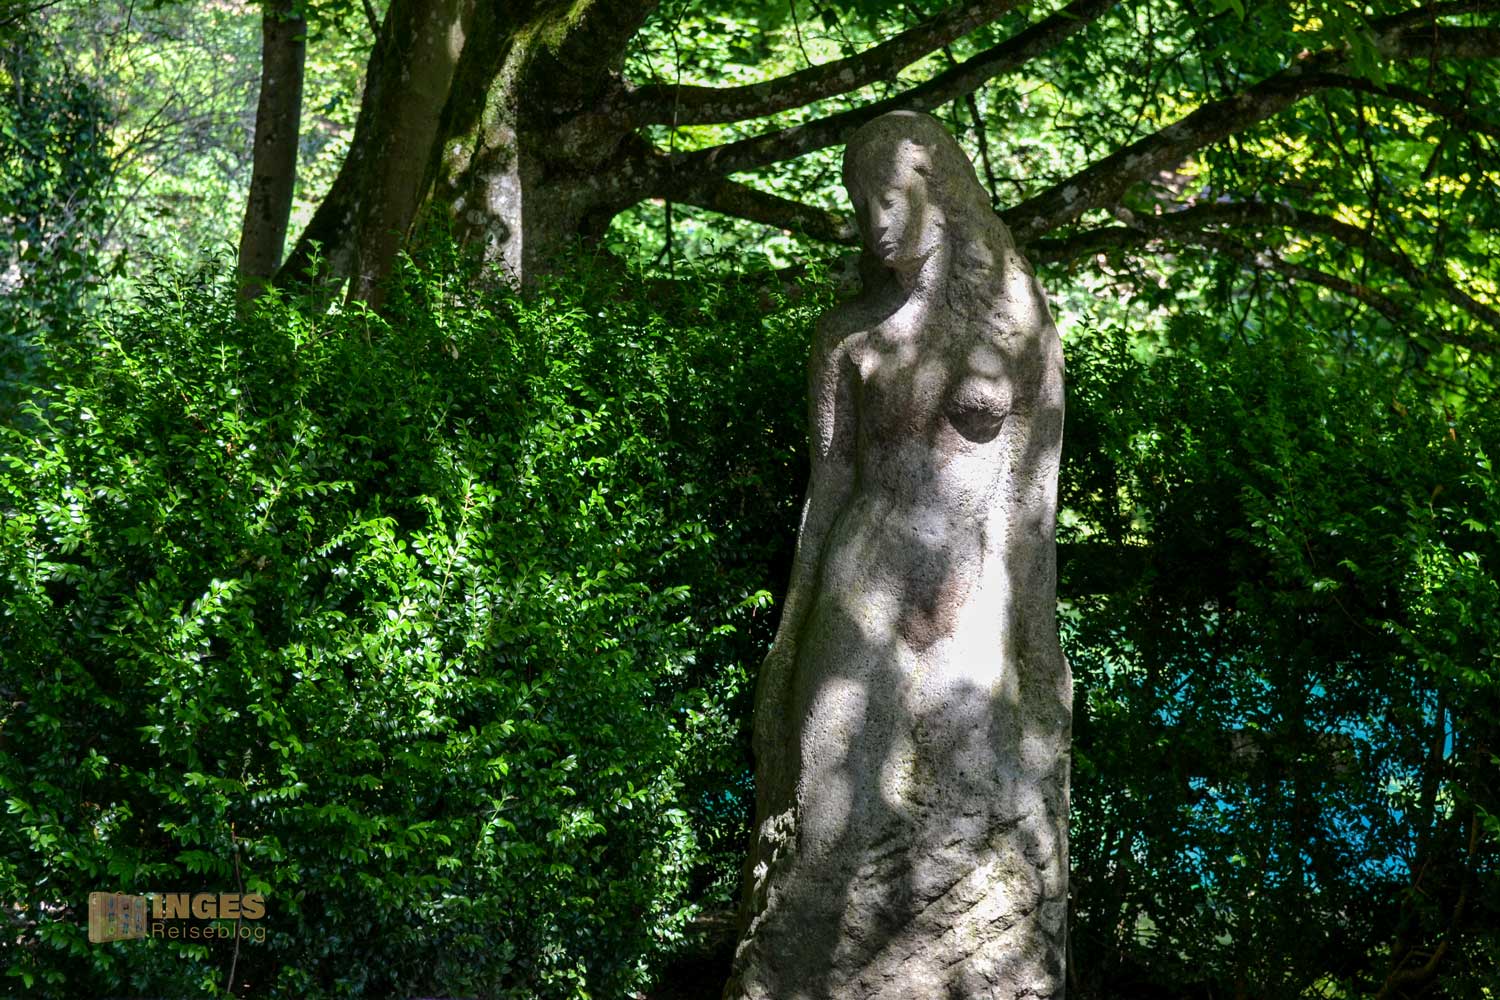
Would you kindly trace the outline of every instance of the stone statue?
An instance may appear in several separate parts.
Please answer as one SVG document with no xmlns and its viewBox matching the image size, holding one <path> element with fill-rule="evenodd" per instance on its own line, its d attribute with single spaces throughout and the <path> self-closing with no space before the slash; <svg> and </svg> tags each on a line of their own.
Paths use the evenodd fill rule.
<svg viewBox="0 0 1500 1000">
<path fill-rule="evenodd" d="M 1054 524 L 1063 414 L 1062 348 L 1042 292 L 955 140 L 931 116 L 897 111 L 862 126 L 849 141 L 842 169 L 864 239 L 864 292 L 821 320 L 810 364 L 811 479 L 780 629 L 758 679 L 754 728 L 758 798 L 737 949 L 725 1000 L 914 1000 L 1061 998 L 1065 963 L 1070 673 L 1056 635 Z"/>
</svg>

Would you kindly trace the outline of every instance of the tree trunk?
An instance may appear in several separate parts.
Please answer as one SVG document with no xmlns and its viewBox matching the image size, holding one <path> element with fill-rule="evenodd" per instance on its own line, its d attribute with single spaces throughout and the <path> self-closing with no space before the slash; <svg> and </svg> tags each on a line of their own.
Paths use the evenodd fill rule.
<svg viewBox="0 0 1500 1000">
<path fill-rule="evenodd" d="M 306 48 L 307 23 L 297 10 L 297 0 L 266 0 L 262 25 L 262 74 L 254 138 L 252 176 L 239 249 L 239 268 L 242 296 L 253 299 L 277 271 L 286 237 L 295 181 Z"/>
<path fill-rule="evenodd" d="M 363 159 L 368 176 L 356 216 L 349 291 L 351 299 L 378 302 L 380 283 L 388 276 L 425 193 L 440 120 L 475 12 L 473 0 L 421 0 L 393 4 L 382 39 L 399 57 L 387 60 L 387 74 L 400 76 L 398 86 L 388 79 L 381 89 L 377 112 L 383 143 Z"/>
<path fill-rule="evenodd" d="M 472 0 L 393 0 L 369 57 L 360 108 L 350 149 L 331 187 L 277 276 L 281 282 L 303 280 L 316 266 L 319 279 L 336 284 L 351 278 L 350 298 L 370 300 L 391 269 L 429 183 L 441 118 L 467 38 L 473 37 L 485 5 Z"/>
<path fill-rule="evenodd" d="M 612 108 L 623 89 L 619 73 L 625 46 L 653 5 L 649 2 L 501 3 L 496 0 L 394 0 L 367 71 L 367 87 L 350 152 L 330 192 L 282 271 L 284 277 L 299 278 L 319 252 L 333 281 L 350 279 L 349 298 L 374 303 L 399 251 L 414 230 L 428 223 L 451 229 L 457 238 L 477 247 L 515 283 L 529 284 L 551 259 L 577 239 L 601 236 L 614 214 L 644 196 L 646 146 L 630 140 L 630 124 Z"/>
</svg>

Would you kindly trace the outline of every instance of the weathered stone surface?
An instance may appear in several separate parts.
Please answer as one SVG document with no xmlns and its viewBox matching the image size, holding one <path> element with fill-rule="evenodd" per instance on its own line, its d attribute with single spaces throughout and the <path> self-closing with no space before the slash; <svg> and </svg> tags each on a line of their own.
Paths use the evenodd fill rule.
<svg viewBox="0 0 1500 1000">
<path fill-rule="evenodd" d="M 757 813 L 729 1000 L 1051 998 L 1063 996 L 1071 678 L 1056 633 L 1054 521 L 1063 414 L 1061 347 L 1044 296 L 956 142 L 928 115 L 895 112 L 863 126 L 850 141 L 843 171 L 864 239 L 864 292 L 821 322 L 810 366 L 812 472 L 792 578 L 777 639 L 762 668 L 756 700 Z"/>
</svg>

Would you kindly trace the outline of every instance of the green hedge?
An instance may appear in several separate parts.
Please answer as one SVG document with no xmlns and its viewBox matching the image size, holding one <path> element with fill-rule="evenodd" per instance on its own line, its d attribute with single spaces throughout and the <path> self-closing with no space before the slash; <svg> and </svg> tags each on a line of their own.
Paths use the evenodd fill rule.
<svg viewBox="0 0 1500 1000">
<path fill-rule="evenodd" d="M 1062 502 L 1064 636 L 1075 678 L 1072 947 L 1079 958 L 1072 992 L 1081 997 L 1187 996 L 1327 997 L 1347 1000 L 1378 995 L 1394 970 L 1421 969 L 1435 948 L 1432 973 L 1393 982 L 1425 995 L 1480 1000 L 1500 980 L 1500 416 L 1490 404 L 1353 352 L 1342 355 L 1311 349 L 1312 332 L 1294 325 L 1231 336 L 1185 314 L 1159 352 L 1147 355 L 1129 329 L 1078 330 L 1067 345 L 1071 370 Z"/>
<path fill-rule="evenodd" d="M 529 303 L 486 292 L 456 259 L 407 266 L 383 312 L 321 313 L 309 303 L 271 298 L 239 317 L 225 266 L 158 270 L 137 295 L 49 348 L 50 385 L 29 397 L 27 430 L 7 429 L 0 480 L 4 724 L 0 734 L 0 898 L 22 902 L 0 947 L 7 982 L 47 995 L 199 995 L 226 985 L 231 947 L 155 940 L 88 945 L 82 916 L 89 891 L 263 891 L 268 939 L 239 949 L 236 991 L 289 996 L 627 996 L 680 935 L 695 899 L 729 897 L 742 845 L 744 758 L 746 668 L 767 636 L 766 563 L 783 561 L 795 529 L 803 370 L 812 302 L 766 314 L 759 292 L 692 282 L 672 293 L 580 267 Z"/>
</svg>

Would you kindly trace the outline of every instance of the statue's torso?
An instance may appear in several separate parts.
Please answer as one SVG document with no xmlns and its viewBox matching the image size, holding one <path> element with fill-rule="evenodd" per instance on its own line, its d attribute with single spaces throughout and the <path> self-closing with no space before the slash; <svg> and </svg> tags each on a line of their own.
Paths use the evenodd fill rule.
<svg viewBox="0 0 1500 1000">
<path fill-rule="evenodd" d="M 906 308 L 887 313 L 857 304 L 829 319 L 843 334 L 832 341 L 840 378 L 847 379 L 856 422 L 853 486 L 823 550 L 821 599 L 838 602 L 868 636 L 898 641 L 913 651 L 939 653 L 933 646 L 950 637 L 973 615 L 987 616 L 990 638 L 998 626 L 997 609 L 982 600 L 1000 567 L 1004 527 L 1000 494 L 1006 478 L 1005 436 L 1001 432 L 1012 403 L 1010 383 L 991 331 L 939 309 Z"/>
</svg>

